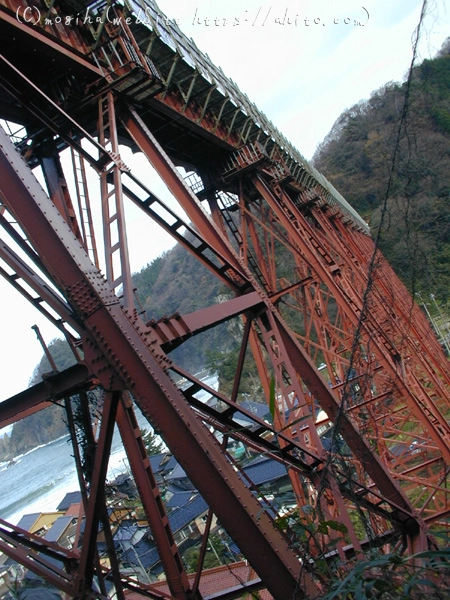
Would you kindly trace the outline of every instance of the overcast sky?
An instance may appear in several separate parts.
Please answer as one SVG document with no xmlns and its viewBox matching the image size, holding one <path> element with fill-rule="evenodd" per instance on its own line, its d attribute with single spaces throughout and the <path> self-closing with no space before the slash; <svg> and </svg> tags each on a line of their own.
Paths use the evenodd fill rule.
<svg viewBox="0 0 450 600">
<path fill-rule="evenodd" d="M 195 40 L 197 44 L 249 97 L 309 160 L 318 146 L 341 113 L 389 81 L 402 81 L 412 59 L 411 37 L 419 21 L 422 4 L 420 0 L 313 0 L 270 2 L 255 0 L 200 1 L 196 0 L 159 0 L 158 5 L 167 16 L 175 19 L 184 33 Z M 420 49 L 422 58 L 435 55 L 450 32 L 448 15 L 442 2 L 430 2 Z"/>
<path fill-rule="evenodd" d="M 419 21 L 422 2 L 418 0 L 343 0 L 337 3 L 331 0 L 268 2 L 249 0 L 203 1 L 197 0 L 158 0 L 159 7 L 170 19 L 175 18 L 183 32 L 194 39 L 200 50 L 206 52 L 293 144 L 308 160 L 341 113 L 389 81 L 402 81 L 412 59 L 411 37 Z M 31 326 L 38 323 L 48 343 L 56 335 L 35 310 L 31 309 L 21 297 L 0 279 L 0 325 L 2 336 L 0 351 L 1 400 L 25 388 L 42 353 Z M 450 32 L 449 15 L 442 1 L 430 3 L 420 46 L 420 60 L 435 55 Z M 168 242 L 161 239 L 148 250 L 134 243 L 132 269 L 137 271 L 168 247 Z M 133 242 L 141 235 L 148 241 L 147 223 L 142 220 L 130 223 Z M 140 159 L 133 158 L 133 168 L 139 169 Z"/>
</svg>

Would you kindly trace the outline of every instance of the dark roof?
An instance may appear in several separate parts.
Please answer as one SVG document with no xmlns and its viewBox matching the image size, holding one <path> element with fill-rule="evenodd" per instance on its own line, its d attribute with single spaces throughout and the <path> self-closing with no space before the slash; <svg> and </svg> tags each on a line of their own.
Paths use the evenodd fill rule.
<svg viewBox="0 0 450 600">
<path fill-rule="evenodd" d="M 127 473 L 122 473 L 118 475 L 117 475 L 114 480 L 110 482 L 111 487 L 112 486 L 120 486 L 130 480 L 130 475 Z"/>
<path fill-rule="evenodd" d="M 41 577 L 37 575 L 30 570 L 28 570 L 25 575 L 25 585 L 22 586 L 20 592 L 20 598 L 26 600 L 61 600 L 62 594 L 51 585 L 43 581 Z M 64 563 L 54 557 L 41 555 L 47 564 L 52 565 L 57 569 L 64 570 Z M 16 598 L 16 595 L 6 595 L 5 598 Z"/>
<path fill-rule="evenodd" d="M 57 511 L 64 511 L 68 509 L 72 504 L 76 504 L 81 502 L 82 498 L 81 493 L 80 491 L 74 491 L 76 492 L 71 492 L 66 494 L 61 502 L 57 508 Z"/>
<path fill-rule="evenodd" d="M 150 454 L 149 459 L 153 472 L 156 473 L 159 471 L 160 465 L 165 455 L 164 453 L 159 453 L 157 454 L 151 455 Z"/>
<path fill-rule="evenodd" d="M 136 524 L 122 524 L 117 530 L 114 535 L 114 541 L 131 541 L 133 537 L 137 532 L 139 528 Z"/>
<path fill-rule="evenodd" d="M 17 527 L 18 527 L 27 531 L 29 531 L 40 515 L 42 513 L 31 513 L 29 514 L 23 515 L 17 525 Z"/>
<path fill-rule="evenodd" d="M 61 596 L 58 590 L 52 589 L 47 589 L 43 587 L 39 588 L 34 587 L 30 589 L 30 587 L 21 589 L 20 594 L 20 598 L 24 600 L 61 600 Z M 6 600 L 11 600 L 18 597 L 8 592 L 3 598 Z"/>
<path fill-rule="evenodd" d="M 168 480 L 179 479 L 183 479 L 187 477 L 187 476 L 183 468 L 177 463 L 170 474 L 165 478 Z"/>
<path fill-rule="evenodd" d="M 244 401 L 240 406 L 253 414 L 260 419 L 264 419 L 268 415 L 270 415 L 269 407 L 265 404 L 248 401 Z M 239 413 L 237 418 L 241 420 L 248 421 L 252 422 L 247 416 Z"/>
<path fill-rule="evenodd" d="M 169 485 L 179 489 L 179 491 L 186 491 L 190 490 L 194 491 L 195 487 L 189 479 L 183 468 L 177 463 L 174 469 L 169 473 L 165 477 L 165 481 L 169 483 Z"/>
<path fill-rule="evenodd" d="M 238 546 L 231 540 L 227 545 L 230 550 L 233 554 L 237 556 L 242 554 Z"/>
<path fill-rule="evenodd" d="M 168 516 L 168 518 L 172 532 L 176 532 L 183 528 L 196 518 L 203 514 L 208 508 L 208 506 L 204 499 L 198 494 L 183 506 L 171 512 Z"/>
<path fill-rule="evenodd" d="M 282 464 L 276 461 L 269 459 L 262 459 L 245 467 L 244 470 L 247 476 L 257 485 L 276 480 L 287 475 L 286 467 Z"/>
<path fill-rule="evenodd" d="M 174 467 L 178 464 L 174 456 L 167 452 L 159 453 L 158 454 L 150 455 L 149 458 L 153 472 L 156 474 L 162 473 L 166 473 L 172 471 Z"/>
<path fill-rule="evenodd" d="M 166 507 L 173 509 L 181 507 L 185 505 L 190 499 L 192 495 L 192 491 L 178 491 L 169 499 L 171 500 L 166 501 Z"/>
<path fill-rule="evenodd" d="M 41 585 L 46 586 L 41 576 L 36 574 L 32 570 L 27 570 L 25 575 L 25 579 L 27 582 L 27 588 L 29 583 L 31 588 L 33 586 L 39 587 Z M 37 554 L 49 565 L 57 569 L 64 571 L 64 562 L 53 556 L 45 555 L 39 552 Z M 52 589 L 55 589 L 49 584 L 47 585 Z"/>
<path fill-rule="evenodd" d="M 74 516 L 61 516 L 54 522 L 52 526 L 49 530 L 44 536 L 47 541 L 56 542 L 58 541 L 72 521 Z"/>
<path fill-rule="evenodd" d="M 158 552 L 154 543 L 144 538 L 130 548 L 130 549 L 122 553 L 121 559 L 123 563 L 127 563 L 131 565 L 141 566 L 148 569 L 160 561 Z"/>
<path fill-rule="evenodd" d="M 172 455 L 171 455 L 168 461 L 161 465 L 160 466 L 160 470 L 166 472 L 171 472 L 176 466 L 178 464 L 176 458 Z"/>
</svg>

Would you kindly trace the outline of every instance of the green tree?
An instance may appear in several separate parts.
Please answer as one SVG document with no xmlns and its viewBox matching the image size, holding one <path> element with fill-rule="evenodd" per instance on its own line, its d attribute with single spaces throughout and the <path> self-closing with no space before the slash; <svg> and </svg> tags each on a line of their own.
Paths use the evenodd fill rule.
<svg viewBox="0 0 450 600">
<path fill-rule="evenodd" d="M 145 430 L 141 429 L 141 434 L 146 450 L 148 456 L 156 455 L 164 451 L 164 446 L 161 439 L 159 435 L 155 434 L 154 430 L 150 428 L 151 429 Z"/>
<path fill-rule="evenodd" d="M 58 404 L 54 404 L 44 409 L 15 423 L 8 438 L 4 437 L 0 446 L 0 460 L 8 460 L 35 447 L 52 441 L 67 434 L 68 430 L 66 423 L 65 410 Z M 48 345 L 48 349 L 59 370 L 63 370 L 74 364 L 75 358 L 66 340 L 54 339 Z M 53 371 L 47 358 L 44 354 L 30 379 L 30 386 L 40 383 L 45 375 Z"/>
<path fill-rule="evenodd" d="M 370 99 L 359 103 L 341 115 L 330 133 L 318 149 L 314 157 L 314 164 L 369 223 L 375 235 L 384 215 L 379 247 L 411 292 L 434 293 L 444 303 L 450 300 L 450 154 L 450 58 L 447 45 L 436 59 L 426 61 L 414 68 L 407 104 L 407 115 L 398 137 L 400 116 L 405 99 L 405 85 L 390 83 L 374 93 Z M 388 177 L 391 183 L 388 197 L 386 198 Z M 396 158 L 392 174 L 394 149 Z"/>
<path fill-rule="evenodd" d="M 223 565 L 228 563 L 230 559 L 227 548 L 218 535 L 212 535 L 209 539 L 204 561 L 203 565 L 203 569 L 209 569 Z M 187 568 L 188 572 L 195 572 L 197 568 L 200 555 L 200 548 L 197 546 L 190 548 L 185 552 L 183 557 Z"/>
<path fill-rule="evenodd" d="M 331 584 L 328 593 L 323 595 L 322 600 L 425 600 L 429 599 L 446 600 L 450 599 L 450 551 L 448 550 L 424 552 L 413 556 L 406 557 L 395 554 L 391 554 L 375 556 L 370 561 L 359 561 L 351 565 L 351 571 L 343 579 L 335 579 Z"/>
<path fill-rule="evenodd" d="M 72 351 L 66 340 L 55 338 L 48 345 L 48 350 L 59 371 L 61 371 L 75 364 L 76 360 Z M 34 385 L 40 382 L 45 375 L 53 371 L 53 370 L 45 354 L 44 354 L 35 369 L 29 383 L 30 385 Z"/>
</svg>

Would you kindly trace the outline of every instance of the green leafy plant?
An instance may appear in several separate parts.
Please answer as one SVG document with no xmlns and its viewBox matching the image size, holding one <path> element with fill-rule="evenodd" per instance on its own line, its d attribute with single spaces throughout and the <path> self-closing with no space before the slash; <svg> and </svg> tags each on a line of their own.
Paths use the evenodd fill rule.
<svg viewBox="0 0 450 600">
<path fill-rule="evenodd" d="M 423 600 L 427 599 L 446 600 L 450 599 L 450 549 L 445 550 L 424 552 L 408 557 L 403 557 L 396 554 L 388 554 L 375 557 L 371 560 L 356 562 L 350 572 L 342 579 L 334 581 L 326 594 L 322 596 L 322 600 Z"/>
</svg>

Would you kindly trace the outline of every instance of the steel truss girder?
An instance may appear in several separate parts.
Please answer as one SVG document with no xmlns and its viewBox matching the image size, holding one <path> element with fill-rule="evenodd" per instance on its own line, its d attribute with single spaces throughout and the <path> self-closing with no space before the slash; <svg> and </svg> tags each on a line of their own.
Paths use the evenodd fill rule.
<svg viewBox="0 0 450 600">
<path fill-rule="evenodd" d="M 85 356 L 106 389 L 128 388 L 149 420 L 155 423 L 189 477 L 259 573 L 274 597 L 282 599 L 292 596 L 301 580 L 302 596 L 316 593 L 316 587 L 309 575 L 301 572 L 300 564 L 266 514 L 260 512 L 260 505 L 224 458 L 221 449 L 186 405 L 180 393 L 149 350 L 138 328 L 138 318 L 134 315 L 126 315 L 100 274 L 92 265 L 82 248 L 40 188 L 5 134 L 1 132 L 0 168 L 2 172 L 0 192 L 6 204 L 25 230 L 34 248 L 38 251 L 57 286 L 69 300 L 75 311 L 83 321 L 88 334 L 84 344 Z M 58 256 L 58 261 L 52 261 L 51 256 Z"/>
<path fill-rule="evenodd" d="M 230 255 L 223 243 L 223 239 L 218 239 L 217 235 L 217 231 L 213 226 L 212 230 L 203 219 L 200 213 L 196 212 L 193 221 L 200 225 L 201 235 L 198 237 L 203 237 L 205 245 L 210 243 L 210 248 L 214 248 L 215 256 L 220 256 L 230 273 L 234 269 L 234 273 L 239 281 L 239 285 L 234 285 L 230 278 L 229 282 L 231 289 L 238 289 L 242 292 L 249 289 L 253 289 L 253 282 L 248 275 L 248 270 L 242 269 L 242 263 L 236 261 L 236 256 L 232 251 Z M 86 343 L 90 350 L 92 359 L 95 363 L 95 369 L 98 373 L 106 387 L 114 388 L 122 385 L 123 381 L 127 376 L 125 373 L 126 368 L 122 363 L 120 358 L 114 357 L 111 350 L 108 360 L 102 359 L 99 355 L 96 342 L 92 343 L 92 334 L 86 333 L 85 338 Z M 93 313 L 103 309 L 96 304 L 92 296 L 88 301 L 86 298 L 86 289 L 77 296 L 78 305 L 82 305 L 84 313 L 83 318 L 88 317 L 90 318 Z M 395 492 L 394 488 L 380 486 L 378 480 L 377 484 L 379 489 L 388 490 L 388 496 L 390 493 L 390 500 L 393 504 L 395 497 Z M 183 197 L 186 202 L 186 196 L 182 189 L 176 182 L 173 189 L 178 197 Z M 408 507 L 403 506 L 399 511 L 403 517 L 409 518 Z M 72 287 L 70 292 L 78 293 L 81 284 L 79 282 Z M 363 461 L 366 454 L 362 447 L 359 447 L 359 458 Z M 134 320 L 134 324 L 139 331 L 147 333 L 145 329 L 141 327 L 137 320 Z M 165 173 L 165 179 L 172 181 L 170 167 Z M 43 111 L 40 111 L 39 116 L 44 122 L 49 117 L 44 115 Z M 241 136 L 245 137 L 245 130 L 246 124 L 244 123 L 241 130 Z M 171 339 L 173 344 L 177 344 L 177 335 L 173 335 Z M 417 526 L 421 526 L 420 521 L 412 524 L 412 531 Z M 173 227 L 172 234 L 176 237 L 175 233 L 177 233 L 178 225 Z M 116 302 L 112 296 L 109 300 L 113 306 Z M 350 437 L 352 434 L 351 430 L 352 426 L 350 423 L 350 427 L 347 433 Z M 383 480 L 383 475 L 381 471 L 376 475 Z M 60 115 L 62 123 L 67 123 L 64 117 Z M 162 166 L 167 161 L 167 157 L 163 157 Z M 111 370 L 111 365 L 107 365 L 112 361 L 115 367 Z M 192 203 L 192 196 L 191 199 L 187 198 L 187 204 Z M 268 304 L 267 309 L 271 311 L 273 307 Z M 95 160 L 90 157 L 93 161 L 95 166 L 99 167 Z M 358 431 L 353 430 L 353 434 L 360 435 Z M 216 274 L 220 273 L 220 269 L 215 269 Z M 199 257 L 199 252 L 192 252 Z M 163 360 L 164 358 L 161 354 L 159 359 Z M 293 357 L 296 351 L 291 351 Z M 167 362 L 162 367 L 167 368 Z M 25 86 L 23 89 L 32 89 Z M 324 402 L 330 401 L 328 397 Z M 322 394 L 326 395 L 323 389 Z M 261 260 L 260 255 L 257 260 Z M 64 131 L 62 137 L 64 140 Z M 70 143 L 67 137 L 66 141 Z M 97 337 L 97 331 L 94 337 Z M 182 336 L 178 337 L 180 341 Z M 242 282 L 245 285 L 241 286 Z M 245 266 L 245 259 L 243 263 Z M 250 283 L 246 284 L 248 280 Z M 118 369 L 120 372 L 118 375 Z"/>
<path fill-rule="evenodd" d="M 134 140 L 156 169 L 174 194 L 189 217 L 198 230 L 216 250 L 221 251 L 232 264 L 239 265 L 242 275 L 247 282 L 248 287 L 257 291 L 264 302 L 267 310 L 279 321 L 276 311 L 247 269 L 231 247 L 206 214 L 191 191 L 180 177 L 174 166 L 154 137 L 136 113 L 131 110 L 128 114 L 123 112 L 123 123 Z M 331 392 L 306 354 L 293 340 L 285 327 L 281 326 L 289 352 L 290 359 L 310 390 L 329 414 L 336 417 L 340 411 L 340 401 Z M 388 501 L 399 507 L 408 515 L 412 514 L 408 501 L 377 457 L 373 456 L 371 471 L 371 476 L 379 488 L 385 490 Z M 349 417 L 345 415 L 344 435 L 351 440 L 351 448 L 364 466 L 372 454 L 360 431 Z M 422 530 L 424 524 L 417 522 L 410 528 L 414 538 L 417 531 Z M 414 516 L 411 523 L 415 521 Z"/>
<path fill-rule="evenodd" d="M 204 216 L 200 216 L 203 214 L 200 207 L 196 212 L 194 221 L 198 224 L 199 218 L 198 220 L 199 215 L 203 225 L 203 236 L 208 230 L 208 222 L 206 221 Z M 214 237 L 214 230 L 209 229 L 208 239 L 208 243 L 212 249 L 217 246 L 217 242 Z M 227 257 L 226 261 L 229 265 L 232 256 L 235 265 L 240 263 L 237 263 L 233 253 L 229 254 L 229 246 L 227 249 Z M 180 196 L 181 190 L 187 190 L 179 185 L 183 183 L 179 179 L 179 184 L 174 185 L 174 190 L 178 192 L 178 196 Z M 173 173 L 173 169 L 171 166 L 166 173 L 166 180 L 168 175 L 172 171 Z M 223 253 L 224 246 L 219 244 L 219 248 Z M 163 156 L 163 160 L 168 163 L 168 158 Z M 214 252 L 218 252 L 217 247 Z M 245 276 L 244 279 L 249 276 L 248 275 Z M 133 115 L 137 118 L 138 120 L 137 115 Z M 242 278 L 242 275 L 239 277 Z M 249 284 L 252 285 L 252 282 Z M 185 207 L 186 209 L 186 202 Z"/>
<path fill-rule="evenodd" d="M 353 295 L 348 295 L 342 288 L 345 280 L 339 277 L 339 284 L 335 277 L 335 273 L 339 267 L 330 260 L 327 265 L 319 259 L 320 255 L 314 256 L 311 246 L 305 245 L 303 247 L 308 254 L 308 260 L 323 282 L 324 280 L 337 299 L 340 306 L 354 326 L 356 332 L 360 326 L 361 334 L 369 338 L 377 350 L 379 359 L 401 393 L 408 400 L 411 411 L 419 416 L 425 413 L 432 414 L 432 418 L 429 422 L 429 432 L 442 454 L 450 460 L 450 426 L 422 390 L 414 395 L 406 383 L 410 383 L 408 376 L 402 377 L 393 361 L 383 349 L 382 342 L 376 336 L 376 332 L 370 330 L 360 316 L 363 306 L 362 300 Z M 281 193 L 276 193 L 258 176 L 253 179 L 255 186 L 287 228 L 294 235 L 306 229 L 302 223 L 303 217 L 300 213 L 293 215 L 294 207 L 289 205 Z"/>
<path fill-rule="evenodd" d="M 400 346 L 402 355 L 396 353 L 397 363 L 385 347 L 386 334 L 395 336 L 395 330 L 401 331 L 396 323 L 389 329 L 389 320 L 398 320 L 392 316 L 392 307 L 398 303 L 411 307 L 411 319 L 418 310 L 381 255 L 375 269 L 367 312 L 358 319 L 357 314 L 363 305 L 362 300 L 351 286 L 359 278 L 363 283 L 366 279 L 373 252 L 373 244 L 366 236 L 347 230 L 338 214 L 333 217 L 343 248 L 339 253 L 338 241 L 331 249 L 330 235 L 325 236 L 317 223 L 323 224 L 323 231 L 328 231 L 330 224 L 323 216 L 323 209 L 310 202 L 303 214 L 302 205 L 288 198 L 282 184 L 273 183 L 274 191 L 269 191 L 269 183 L 265 197 L 287 229 L 291 228 L 294 240 L 296 228 L 300 233 L 298 255 L 305 264 L 311 259 L 311 249 L 306 241 L 323 250 L 317 253 L 315 265 L 319 270 L 317 279 L 329 286 L 328 292 L 317 286 L 314 299 L 324 300 L 334 293 L 345 320 L 334 333 L 327 316 L 317 316 L 306 285 L 304 300 L 309 302 L 310 318 L 319 334 L 322 327 L 336 344 L 329 358 L 345 366 L 341 352 L 351 352 L 354 361 L 360 352 L 352 353 L 353 340 L 349 339 L 350 345 L 345 345 L 345 332 L 358 331 L 371 365 L 362 359 L 360 365 L 353 361 L 353 367 L 367 374 L 367 384 L 359 377 L 363 392 L 372 405 L 350 402 L 348 409 L 364 431 L 365 435 L 378 450 L 388 468 L 407 493 L 415 494 L 415 506 L 424 519 L 434 512 L 439 515 L 448 503 L 448 493 L 445 482 L 445 459 L 448 449 L 445 439 L 448 428 L 444 416 L 448 414 L 448 372 L 441 348 L 431 341 L 432 352 L 425 348 L 421 353 L 410 334 L 415 329 L 407 330 L 408 315 L 403 315 L 404 308 L 399 309 L 399 320 L 404 319 L 405 328 L 398 337 L 404 336 L 405 340 Z M 407 475 L 408 465 L 414 462 L 414 456 L 407 449 L 416 435 L 424 444 L 424 449 L 441 458 L 433 462 L 426 461 L 427 469 L 416 482 L 428 488 L 428 501 L 424 504 L 421 497 L 417 498 L 412 478 Z M 395 293 L 386 316 L 387 323 L 382 335 L 370 312 L 383 294 L 390 298 Z M 348 365 L 340 376 L 346 383 L 335 384 L 348 399 L 353 385 L 357 380 L 346 377 Z M 323 341 L 311 342 L 307 330 L 302 339 L 305 348 L 322 350 L 325 356 L 329 351 Z M 369 411 L 374 420 L 373 427 L 358 417 L 358 406 Z M 360 263 L 346 268 L 346 242 Z M 422 340 L 431 338 L 430 330 L 423 321 L 423 315 L 418 315 Z M 397 455 L 390 453 L 390 447 L 396 448 L 396 438 L 404 447 L 404 452 Z M 328 271 L 333 263 L 339 269 L 336 283 Z M 382 425 L 382 419 L 393 423 L 391 428 Z M 375 395 L 371 392 L 369 380 L 374 382 Z M 392 405 L 392 394 L 396 398 L 395 411 Z M 424 362 L 423 353 L 427 354 L 428 366 Z M 403 442 L 402 434 L 406 434 L 408 443 Z M 351 300 L 350 305 L 344 301 L 347 295 Z M 284 213 L 289 211 L 291 219 L 287 219 Z M 416 426 L 411 429 L 411 417 Z M 337 288 L 337 284 L 342 285 L 342 292 Z"/>
<path fill-rule="evenodd" d="M 217 307 L 211 307 L 189 315 L 179 316 L 153 324 L 151 330 L 157 332 L 158 343 L 162 347 L 170 347 L 182 342 L 185 338 L 233 316 L 249 308 L 255 309 L 261 302 L 259 295 L 255 292 L 221 304 Z M 209 415 L 205 413 L 206 409 L 191 396 L 186 399 L 199 410 L 205 420 L 224 433 L 232 431 L 232 436 L 245 442 L 256 450 L 270 455 L 276 460 L 280 460 L 285 463 L 289 463 L 296 469 L 300 467 L 300 472 L 307 476 L 312 466 L 302 463 L 297 459 L 300 454 L 308 455 L 308 449 L 298 446 L 291 440 L 273 430 L 272 434 L 282 442 L 284 438 L 284 448 L 270 447 L 262 435 L 269 430 L 264 422 L 259 423 L 258 432 L 239 432 L 240 426 L 228 418 L 232 415 L 231 409 L 233 405 L 236 411 L 243 413 L 247 412 L 234 403 L 228 401 L 225 397 L 221 397 L 222 401 L 229 404 L 230 408 L 225 415 L 217 414 L 213 412 Z M 371 510 L 378 512 L 376 505 L 371 505 Z M 281 291 L 274 297 L 279 297 L 286 292 Z M 321 462 L 315 457 L 316 468 Z M 246 415 L 256 421 L 250 412 Z M 401 522 L 391 515 L 394 520 L 400 524 Z M 202 387 L 201 382 L 197 382 L 198 387 Z M 66 393 L 71 389 L 67 386 Z M 381 512 L 384 516 L 388 513 Z"/>
</svg>

